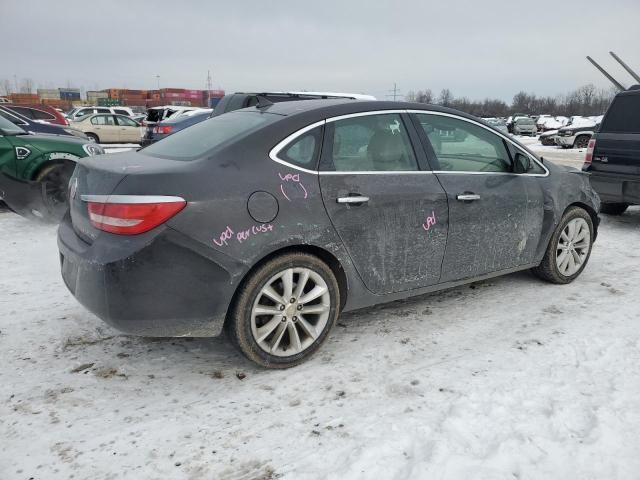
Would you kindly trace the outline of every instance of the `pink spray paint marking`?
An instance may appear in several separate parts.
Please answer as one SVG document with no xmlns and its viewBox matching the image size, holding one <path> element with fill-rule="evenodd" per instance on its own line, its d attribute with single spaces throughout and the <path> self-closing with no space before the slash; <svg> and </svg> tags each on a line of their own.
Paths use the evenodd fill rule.
<svg viewBox="0 0 640 480">
<path fill-rule="evenodd" d="M 436 220 L 435 212 L 433 210 L 431 214 L 432 215 L 428 216 L 427 215 L 426 221 L 422 224 L 422 228 L 426 231 L 429 231 L 432 226 L 436 225 L 437 221 Z"/>
<path fill-rule="evenodd" d="M 242 243 L 251 237 L 272 231 L 274 227 L 270 224 L 258 224 L 254 225 L 249 228 L 241 230 L 236 233 L 228 225 L 226 228 L 220 235 L 218 239 L 213 239 L 214 244 L 219 247 L 228 246 L 230 241 L 235 238 L 238 243 Z"/>
<path fill-rule="evenodd" d="M 236 238 L 239 243 L 241 243 L 246 240 L 253 236 L 272 231 L 274 227 L 270 224 L 260 224 L 258 225 L 254 225 L 250 228 L 237 233 Z"/>
<path fill-rule="evenodd" d="M 280 187 L 283 195 L 288 201 L 293 201 L 285 191 L 284 185 L 287 183 L 293 183 L 297 185 L 302 191 L 304 195 L 302 199 L 306 199 L 308 196 L 308 192 L 304 185 L 301 182 L 300 178 L 300 174 L 292 174 L 288 173 L 284 175 L 278 172 L 279 179 L 283 182 Z"/>
<path fill-rule="evenodd" d="M 228 239 L 229 241 L 232 237 L 234 233 L 230 226 L 227 226 L 225 230 L 221 233 L 218 239 L 213 239 L 214 244 L 220 247 L 228 245 Z"/>
</svg>

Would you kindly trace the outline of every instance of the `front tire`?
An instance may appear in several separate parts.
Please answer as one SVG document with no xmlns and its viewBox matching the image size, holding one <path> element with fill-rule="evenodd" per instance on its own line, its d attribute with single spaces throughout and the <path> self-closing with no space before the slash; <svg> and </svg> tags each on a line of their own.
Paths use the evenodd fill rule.
<svg viewBox="0 0 640 480">
<path fill-rule="evenodd" d="M 542 279 L 552 283 L 565 284 L 572 282 L 585 268 L 590 256 L 594 237 L 594 230 L 592 218 L 582 207 L 570 207 L 563 216 L 552 236 L 542 261 L 540 265 L 532 269 L 533 273 Z"/>
<path fill-rule="evenodd" d="M 241 286 L 227 321 L 226 330 L 233 344 L 251 361 L 268 368 L 289 368 L 305 361 L 318 350 L 327 337 L 339 314 L 340 292 L 336 278 L 331 269 L 317 257 L 303 253 L 291 253 L 274 258 L 258 268 Z"/>
<path fill-rule="evenodd" d="M 628 208 L 629 204 L 623 203 L 601 203 L 600 212 L 605 214 L 612 215 L 620 215 L 624 213 Z"/>
<path fill-rule="evenodd" d="M 68 207 L 68 186 L 75 167 L 73 162 L 52 164 L 42 170 L 36 179 L 40 183 L 41 189 L 42 201 L 47 211 L 43 220 L 48 221 L 59 222 L 63 217 Z"/>
</svg>

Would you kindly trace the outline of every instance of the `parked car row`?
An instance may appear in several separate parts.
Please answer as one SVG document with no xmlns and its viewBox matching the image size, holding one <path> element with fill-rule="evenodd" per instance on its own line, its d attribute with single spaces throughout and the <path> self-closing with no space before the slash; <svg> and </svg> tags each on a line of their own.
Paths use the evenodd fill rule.
<svg viewBox="0 0 640 480">
<path fill-rule="evenodd" d="M 640 89 L 618 94 L 597 132 L 595 118 L 589 123 L 574 116 L 554 135 L 573 145 L 591 129 L 583 175 L 541 160 L 508 133 L 536 135 L 540 119 L 516 114 L 509 122 L 492 119 L 486 122 L 448 108 L 397 102 L 350 101 L 356 96 L 301 93 L 236 93 L 224 98 L 213 112 L 164 107 L 148 113 L 143 149 L 102 157 L 99 142 L 122 141 L 129 130 L 139 136 L 143 127 L 128 115 L 93 111 L 78 117 L 71 125 L 94 140 L 30 133 L 0 116 L 0 191 L 12 208 L 36 216 L 63 216 L 58 233 L 62 275 L 69 290 L 86 307 L 108 323 L 128 333 L 151 336 L 214 336 L 225 330 L 235 345 L 249 358 L 262 366 L 282 368 L 301 363 L 321 347 L 340 312 L 416 295 L 524 269 L 554 283 L 570 283 L 586 267 L 598 229 L 598 212 L 621 213 L 640 198 Z"/>
</svg>

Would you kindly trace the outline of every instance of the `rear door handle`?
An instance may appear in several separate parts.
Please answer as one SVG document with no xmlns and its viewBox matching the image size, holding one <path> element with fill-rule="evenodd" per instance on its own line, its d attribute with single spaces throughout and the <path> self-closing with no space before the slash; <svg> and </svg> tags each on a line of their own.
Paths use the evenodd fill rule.
<svg viewBox="0 0 640 480">
<path fill-rule="evenodd" d="M 457 200 L 462 201 L 471 201 L 480 200 L 480 195 L 476 194 L 469 193 L 466 193 L 462 194 L 458 194 L 456 197 Z"/>
<path fill-rule="evenodd" d="M 359 204 L 366 203 L 369 201 L 369 197 L 363 196 L 349 196 L 345 197 L 341 197 L 337 198 L 337 203 L 342 204 Z"/>
</svg>

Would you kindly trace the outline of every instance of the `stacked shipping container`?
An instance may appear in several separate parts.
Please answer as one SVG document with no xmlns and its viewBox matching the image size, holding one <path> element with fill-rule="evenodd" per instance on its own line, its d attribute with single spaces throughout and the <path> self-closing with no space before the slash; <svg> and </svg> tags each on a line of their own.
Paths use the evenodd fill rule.
<svg viewBox="0 0 640 480">
<path fill-rule="evenodd" d="M 170 104 L 175 105 L 195 106 L 202 107 L 214 106 L 226 93 L 222 90 L 203 90 L 168 88 L 156 90 L 139 90 L 111 88 L 99 91 L 86 91 L 86 103 L 90 105 L 121 105 L 151 107 Z M 28 104 L 35 104 L 39 103 L 65 109 L 82 104 L 80 88 L 59 88 L 57 89 L 38 89 L 37 94 L 19 93 L 9 95 L 9 99 L 14 103 Z"/>
<path fill-rule="evenodd" d="M 16 104 L 28 104 L 41 103 L 37 94 L 25 93 L 14 93 L 7 96 L 11 101 Z"/>
</svg>

